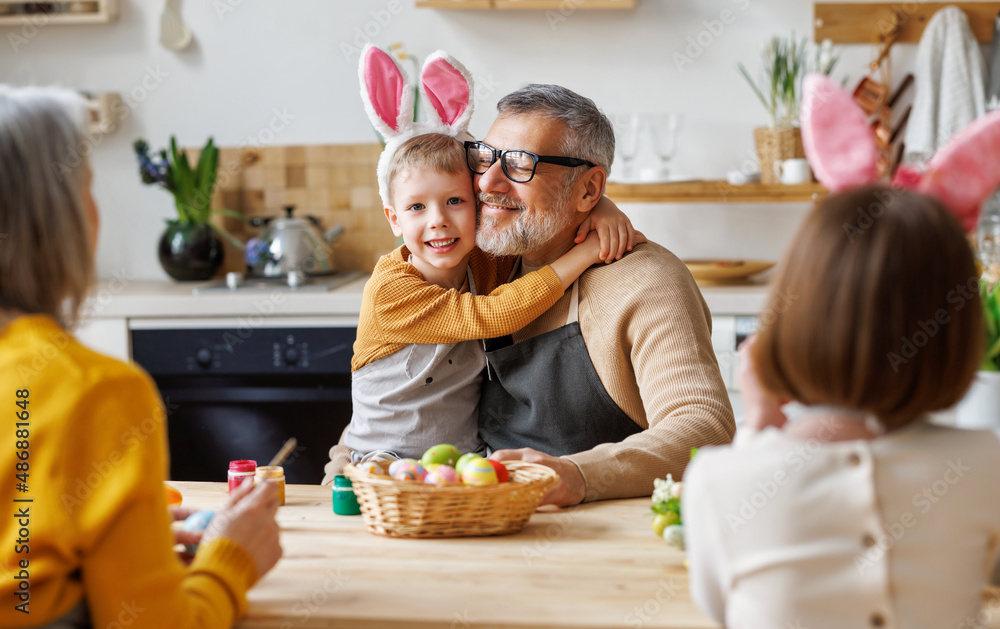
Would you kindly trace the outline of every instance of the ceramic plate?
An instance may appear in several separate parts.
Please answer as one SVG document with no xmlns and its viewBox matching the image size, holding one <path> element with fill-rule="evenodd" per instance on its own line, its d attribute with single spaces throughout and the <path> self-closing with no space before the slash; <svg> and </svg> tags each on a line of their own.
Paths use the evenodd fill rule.
<svg viewBox="0 0 1000 629">
<path fill-rule="evenodd" d="M 774 267 L 775 262 L 748 260 L 685 260 L 684 262 L 696 280 L 702 283 L 716 283 L 744 281 L 751 276 Z"/>
</svg>

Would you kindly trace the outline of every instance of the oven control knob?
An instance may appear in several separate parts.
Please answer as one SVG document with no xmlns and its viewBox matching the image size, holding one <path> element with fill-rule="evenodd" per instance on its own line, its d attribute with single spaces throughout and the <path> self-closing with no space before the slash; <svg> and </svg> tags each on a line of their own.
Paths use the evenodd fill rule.
<svg viewBox="0 0 1000 629">
<path fill-rule="evenodd" d="M 202 347 L 197 350 L 195 354 L 195 361 L 201 366 L 206 368 L 211 366 L 213 358 L 212 351 L 206 347 Z"/>
<path fill-rule="evenodd" d="M 299 351 L 294 347 L 288 347 L 284 350 L 284 354 L 283 354 L 285 362 L 289 365 L 294 365 L 298 362 L 299 356 Z"/>
</svg>

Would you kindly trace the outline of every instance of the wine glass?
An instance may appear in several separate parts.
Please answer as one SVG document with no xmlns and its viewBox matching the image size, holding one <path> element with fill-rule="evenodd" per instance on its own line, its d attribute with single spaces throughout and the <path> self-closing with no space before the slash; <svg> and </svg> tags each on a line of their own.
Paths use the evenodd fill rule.
<svg viewBox="0 0 1000 629">
<path fill-rule="evenodd" d="M 670 165 L 677 148 L 677 138 L 682 119 L 680 114 L 674 113 L 664 113 L 650 115 L 650 127 L 652 135 L 654 150 L 659 159 L 659 175 L 661 179 L 666 179 L 670 172 Z"/>
<path fill-rule="evenodd" d="M 614 116 L 613 121 L 615 133 L 615 144 L 616 152 L 622 165 L 621 178 L 628 179 L 633 178 L 633 163 L 638 151 L 639 138 L 642 125 L 642 117 L 638 114 L 619 114 Z"/>
</svg>

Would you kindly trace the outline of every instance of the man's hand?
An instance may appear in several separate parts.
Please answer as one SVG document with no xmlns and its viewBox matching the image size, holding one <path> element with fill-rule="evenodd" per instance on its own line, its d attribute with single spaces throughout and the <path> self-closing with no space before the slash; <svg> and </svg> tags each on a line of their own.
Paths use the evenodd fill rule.
<svg viewBox="0 0 1000 629">
<path fill-rule="evenodd" d="M 518 460 L 543 465 L 551 468 L 560 476 L 560 482 L 543 498 L 542 505 L 550 504 L 560 507 L 576 505 L 582 502 L 586 494 L 586 488 L 582 474 L 576 464 L 568 459 L 549 455 L 530 448 L 499 450 L 491 454 L 489 458 L 497 461 Z"/>
</svg>

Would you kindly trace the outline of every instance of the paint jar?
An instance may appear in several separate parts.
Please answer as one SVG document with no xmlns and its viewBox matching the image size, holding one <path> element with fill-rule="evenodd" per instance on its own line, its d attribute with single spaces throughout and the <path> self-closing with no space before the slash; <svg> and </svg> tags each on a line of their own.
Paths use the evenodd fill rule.
<svg viewBox="0 0 1000 629">
<path fill-rule="evenodd" d="M 332 493 L 332 504 L 334 513 L 340 515 L 359 515 L 361 512 L 359 504 L 353 489 L 351 480 L 345 476 L 341 475 L 337 475 L 334 479 L 334 483 Z"/>
<path fill-rule="evenodd" d="M 255 475 L 256 465 L 256 461 L 252 460 L 235 460 L 230 462 L 228 473 L 228 491 L 230 494 L 238 487 L 245 482 L 252 483 Z"/>
<path fill-rule="evenodd" d="M 256 468 L 254 483 L 255 485 L 269 479 L 273 482 L 277 482 L 279 487 L 278 489 L 279 505 L 285 505 L 285 478 L 282 466 L 263 466 Z"/>
</svg>

